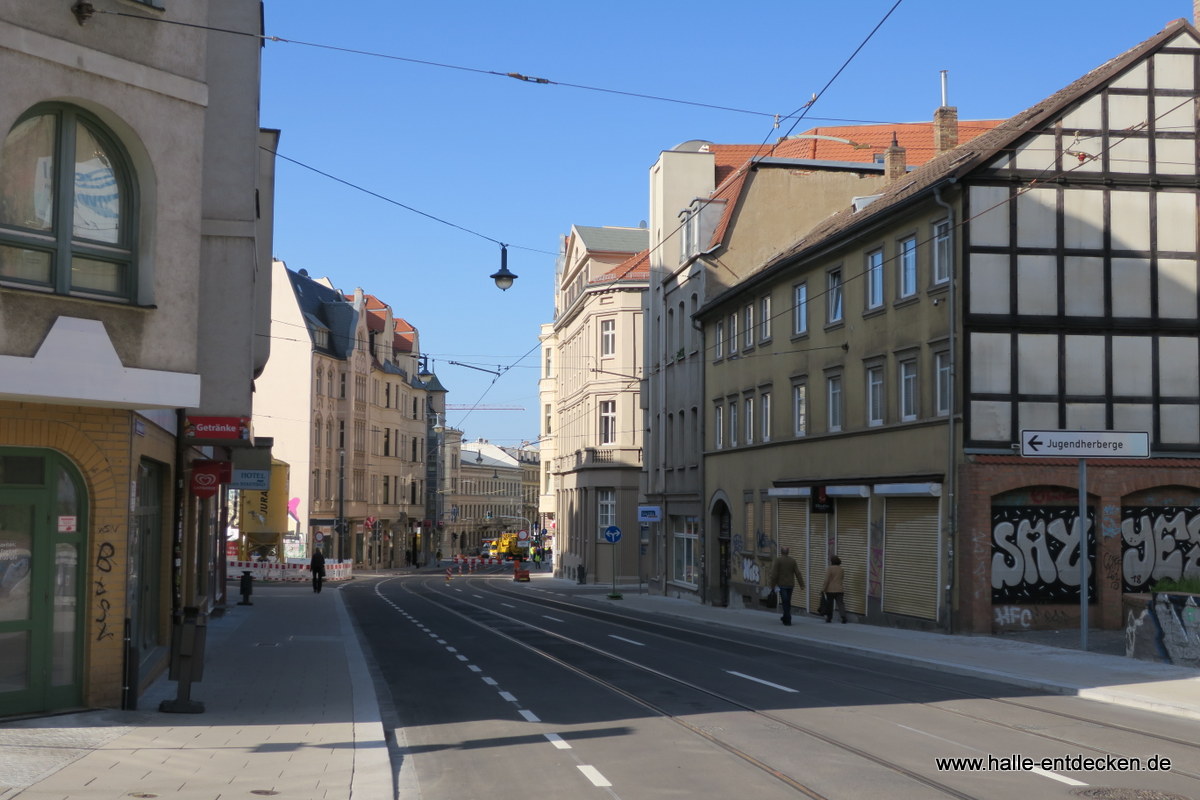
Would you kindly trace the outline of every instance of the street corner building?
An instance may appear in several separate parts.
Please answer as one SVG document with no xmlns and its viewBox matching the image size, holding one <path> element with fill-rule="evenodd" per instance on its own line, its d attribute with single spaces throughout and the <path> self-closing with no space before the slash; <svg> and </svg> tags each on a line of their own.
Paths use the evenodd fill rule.
<svg viewBox="0 0 1200 800">
<path fill-rule="evenodd" d="M 269 339 L 254 335 L 268 320 L 275 132 L 260 129 L 258 117 L 261 8 L 258 0 L 174 3 L 97 0 L 91 3 L 9 3 L 0 12 L 0 74 L 7 76 L 0 100 L 0 553 L 0 716 L 85 707 L 136 707 L 138 694 L 169 665 L 173 622 L 188 608 L 202 619 L 221 610 L 224 602 L 223 486 L 234 469 L 271 461 L 250 428 L 252 382 L 267 360 Z M 210 29 L 245 31 L 247 36 L 214 35 Z"/>
</svg>

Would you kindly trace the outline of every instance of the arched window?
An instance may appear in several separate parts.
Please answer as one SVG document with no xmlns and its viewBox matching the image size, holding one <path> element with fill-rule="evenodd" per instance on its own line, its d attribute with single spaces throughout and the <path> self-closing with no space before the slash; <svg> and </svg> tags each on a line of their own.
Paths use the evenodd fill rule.
<svg viewBox="0 0 1200 800">
<path fill-rule="evenodd" d="M 114 138 L 99 121 L 79 108 L 56 105 L 34 107 L 8 132 L 0 152 L 0 282 L 61 293 L 128 301 L 136 296 L 134 229 L 136 202 L 133 177 L 127 157 Z"/>
</svg>

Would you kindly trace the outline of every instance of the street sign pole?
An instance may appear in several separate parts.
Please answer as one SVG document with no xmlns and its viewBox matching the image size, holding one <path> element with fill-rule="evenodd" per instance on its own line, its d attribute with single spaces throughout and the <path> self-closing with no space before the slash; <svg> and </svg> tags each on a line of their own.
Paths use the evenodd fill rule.
<svg viewBox="0 0 1200 800">
<path fill-rule="evenodd" d="M 604 534 L 605 539 L 610 543 L 612 555 L 612 588 L 608 597 L 611 599 L 622 599 L 622 595 L 617 590 L 616 584 L 617 572 L 617 544 L 621 539 L 621 531 L 619 527 L 615 525 L 610 525 L 605 529 Z"/>
<path fill-rule="evenodd" d="M 1080 646 L 1085 653 L 1088 649 L 1089 551 L 1087 540 L 1088 527 L 1086 485 L 1087 475 L 1086 462 L 1088 458 L 1149 458 L 1149 432 L 1106 431 L 1033 430 L 1021 430 L 1020 450 L 1022 457 L 1078 458 L 1078 508 L 1080 603 Z"/>
</svg>

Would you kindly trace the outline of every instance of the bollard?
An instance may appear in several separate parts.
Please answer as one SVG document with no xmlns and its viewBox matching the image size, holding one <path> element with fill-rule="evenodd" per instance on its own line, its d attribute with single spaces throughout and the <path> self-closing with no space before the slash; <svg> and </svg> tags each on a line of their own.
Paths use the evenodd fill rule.
<svg viewBox="0 0 1200 800">
<path fill-rule="evenodd" d="M 251 605 L 250 596 L 252 593 L 253 577 L 252 572 L 248 570 L 244 570 L 240 579 L 240 593 L 242 596 L 242 600 L 238 602 L 238 605 Z"/>
</svg>

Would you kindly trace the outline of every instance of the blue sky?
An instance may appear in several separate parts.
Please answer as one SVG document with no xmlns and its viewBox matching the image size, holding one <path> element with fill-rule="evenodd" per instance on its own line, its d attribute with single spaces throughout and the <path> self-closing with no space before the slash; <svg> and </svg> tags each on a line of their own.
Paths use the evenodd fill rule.
<svg viewBox="0 0 1200 800">
<path fill-rule="evenodd" d="M 266 34 L 291 41 L 267 43 L 263 53 L 262 126 L 282 130 L 279 154 L 395 202 L 387 202 L 284 159 L 278 162 L 274 255 L 351 293 L 357 286 L 379 297 L 417 328 L 453 405 L 522 406 L 518 411 L 451 411 L 446 420 L 468 437 L 511 446 L 538 437 L 538 326 L 552 320 L 554 268 L 560 239 L 573 224 L 635 226 L 648 217 L 648 170 L 661 152 L 689 139 L 758 144 L 789 132 L 791 120 L 775 129 L 772 114 L 789 115 L 820 93 L 793 133 L 820 125 L 928 121 L 941 100 L 940 70 L 948 70 L 949 99 L 962 120 L 1009 117 L 1193 11 L 1189 0 L 1010 0 L 1004 3 L 938 0 L 831 2 L 764 0 L 748 5 L 700 0 L 685 4 L 619 0 L 601 4 L 523 0 L 399 3 L 380 0 L 266 0 Z M 507 293 L 498 291 L 488 276 L 500 266 L 498 241 L 509 244 L 509 268 L 521 277 Z M 743 110 L 749 113 L 632 97 L 617 91 Z M 543 86 L 491 74 L 513 72 L 558 82 Z M 851 60 L 852 54 L 891 10 L 881 27 Z M 499 378 L 451 361 L 502 372 Z M 328 48 L 387 54 L 386 59 Z"/>
</svg>

